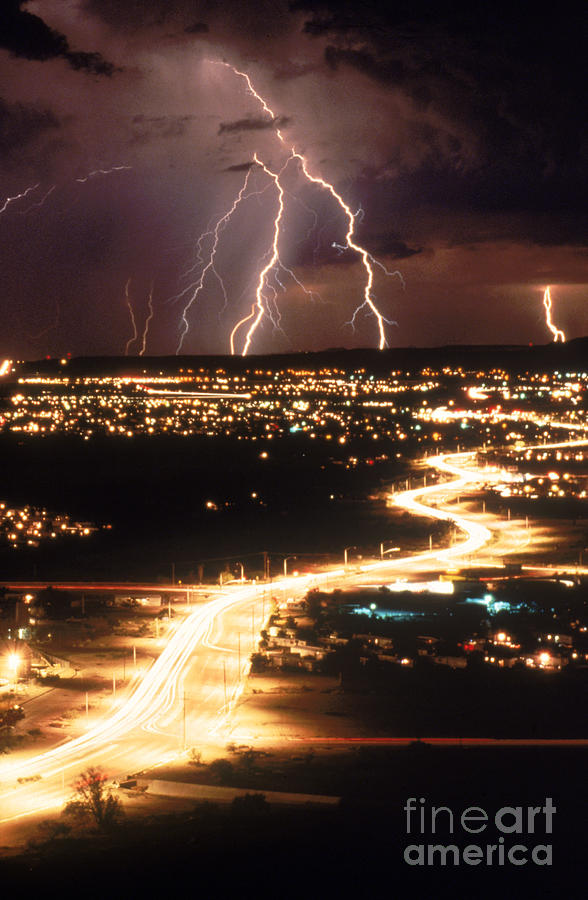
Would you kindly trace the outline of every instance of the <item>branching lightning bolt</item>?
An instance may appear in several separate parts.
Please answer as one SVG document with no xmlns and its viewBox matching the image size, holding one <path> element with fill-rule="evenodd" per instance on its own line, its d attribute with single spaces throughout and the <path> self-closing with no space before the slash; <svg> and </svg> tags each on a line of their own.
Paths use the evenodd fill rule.
<svg viewBox="0 0 588 900">
<path fill-rule="evenodd" d="M 31 210 L 42 207 L 51 194 L 55 191 L 57 185 L 53 185 L 38 202 L 34 203 L 27 209 L 21 212 L 22 215 L 27 215 Z"/>
<path fill-rule="evenodd" d="M 148 305 L 149 313 L 146 319 L 142 339 L 142 345 L 138 355 L 143 356 L 146 350 L 146 345 L 149 326 L 154 314 L 153 303 L 153 284 L 152 282 L 148 299 Z"/>
<path fill-rule="evenodd" d="M 133 329 L 133 335 L 127 342 L 125 350 L 125 356 L 129 355 L 130 346 L 138 337 L 137 325 L 129 294 L 129 289 L 131 281 L 130 277 L 125 284 L 125 296 L 126 304 L 128 308 Z"/>
<path fill-rule="evenodd" d="M 546 325 L 553 335 L 554 342 L 565 342 L 566 338 L 564 332 L 556 327 L 553 322 L 551 316 L 552 302 L 550 292 L 550 288 L 549 286 L 544 290 L 543 303 L 545 310 Z"/>
<path fill-rule="evenodd" d="M 384 349 L 387 345 L 384 323 L 389 324 L 395 324 L 383 316 L 375 305 L 372 292 L 374 278 L 372 264 L 372 258 L 366 249 L 354 241 L 354 236 L 356 220 L 354 215 L 349 206 L 331 184 L 319 176 L 312 175 L 308 170 L 306 161 L 303 155 L 293 151 L 293 156 L 299 160 L 303 171 L 308 180 L 319 185 L 331 194 L 344 212 L 348 223 L 348 229 L 345 236 L 347 247 L 355 251 L 361 258 L 366 274 L 366 282 L 364 290 L 364 299 L 354 312 L 350 324 L 354 327 L 356 318 L 361 309 L 368 309 L 375 317 L 378 323 L 379 343 L 379 349 Z"/>
<path fill-rule="evenodd" d="M 277 174 L 271 171 L 255 154 L 254 159 L 256 163 L 262 167 L 266 174 L 274 180 L 278 193 L 278 210 L 274 223 L 274 234 L 272 244 L 272 252 L 269 260 L 259 273 L 258 284 L 256 292 L 256 300 L 254 305 L 257 309 L 253 322 L 247 332 L 246 338 L 242 352 L 243 357 L 247 355 L 254 334 L 263 317 L 266 310 L 264 303 L 264 288 L 267 275 L 279 260 L 278 244 L 280 233 L 280 226 L 284 209 L 284 191 L 279 180 L 281 172 Z"/>
<path fill-rule="evenodd" d="M 40 186 L 40 182 L 36 184 L 28 187 L 22 192 L 16 195 L 12 196 L 6 198 L 3 205 L 0 209 L 0 214 L 3 214 L 11 204 L 16 202 L 36 190 Z"/>
<path fill-rule="evenodd" d="M 256 313 L 256 304 L 253 302 L 250 314 L 239 321 L 234 327 L 230 335 L 230 346 L 231 354 L 235 355 L 236 352 L 234 343 L 235 337 L 237 333 L 241 326 L 255 317 Z"/>
<path fill-rule="evenodd" d="M 380 350 L 387 346 L 385 324 L 395 324 L 381 313 L 374 302 L 373 285 L 374 280 L 373 263 L 377 264 L 389 275 L 398 274 L 401 278 L 400 273 L 391 273 L 380 263 L 375 260 L 366 249 L 355 241 L 355 229 L 358 215 L 364 213 L 360 209 L 356 215 L 330 182 L 310 172 L 306 158 L 292 147 L 289 159 L 297 159 L 303 172 L 308 181 L 319 186 L 330 194 L 343 212 L 347 220 L 347 231 L 345 236 L 346 246 L 360 256 L 366 275 L 366 279 L 362 303 L 357 307 L 349 324 L 354 327 L 356 318 L 361 310 L 365 310 L 376 318 L 379 338 L 378 343 Z M 256 298 L 257 313 L 249 329 L 243 352 L 243 356 L 248 352 L 253 335 L 263 316 L 264 310 L 262 301 L 263 285 L 270 268 L 280 259 L 274 251 L 271 263 L 261 271 Z M 271 117 L 274 124 L 278 121 L 274 112 L 263 97 L 256 91 L 248 74 L 239 70 L 227 62 L 221 63 L 245 80 L 250 94 L 258 101 L 265 113 Z M 279 178 L 284 169 L 277 175 L 264 167 L 265 171 L 275 180 L 280 199 L 280 212 L 276 220 L 273 246 L 276 250 L 283 209 L 283 190 Z M 281 143 L 286 147 L 286 142 L 280 129 L 275 126 L 275 132 Z"/>
<path fill-rule="evenodd" d="M 207 235 L 212 237 L 213 241 L 209 256 L 208 262 L 204 265 L 196 282 L 190 285 L 173 299 L 179 299 L 191 291 L 190 297 L 182 312 L 181 321 L 183 326 L 176 352 L 176 356 L 181 351 L 189 326 L 187 315 L 203 288 L 207 274 L 211 272 L 217 279 L 221 286 L 226 304 L 228 300 L 222 279 L 215 268 L 215 259 L 218 247 L 219 237 L 242 200 L 246 197 L 245 192 L 248 186 L 251 170 L 248 169 L 243 185 L 228 211 L 219 219 L 213 229 L 205 232 L 200 236 L 197 243 L 198 259 L 203 262 L 201 255 L 202 242 Z"/>
</svg>

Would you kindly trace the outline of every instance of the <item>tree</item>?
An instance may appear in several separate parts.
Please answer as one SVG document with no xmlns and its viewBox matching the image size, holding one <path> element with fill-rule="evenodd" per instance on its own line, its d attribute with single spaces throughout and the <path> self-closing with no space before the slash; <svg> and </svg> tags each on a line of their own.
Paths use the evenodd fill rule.
<svg viewBox="0 0 588 900">
<path fill-rule="evenodd" d="M 197 750 L 196 748 L 192 747 L 189 754 L 189 764 L 191 765 L 198 766 L 202 765 L 202 755 L 201 751 Z"/>
<path fill-rule="evenodd" d="M 5 728 L 14 726 L 14 725 L 25 717 L 25 713 L 21 706 L 17 705 L 14 705 L 5 710 L 0 712 L 0 728 Z"/>
<path fill-rule="evenodd" d="M 119 800 L 112 794 L 112 790 L 107 785 L 108 778 L 101 770 L 94 767 L 90 767 L 82 773 L 74 784 L 75 796 L 66 806 L 65 810 L 66 814 L 93 821 L 102 830 L 108 830 L 119 822 L 123 814 L 122 806 Z"/>
<path fill-rule="evenodd" d="M 228 784 L 232 779 L 234 771 L 232 763 L 228 760 L 221 758 L 211 761 L 209 768 L 211 775 L 216 782 L 222 784 Z"/>
</svg>

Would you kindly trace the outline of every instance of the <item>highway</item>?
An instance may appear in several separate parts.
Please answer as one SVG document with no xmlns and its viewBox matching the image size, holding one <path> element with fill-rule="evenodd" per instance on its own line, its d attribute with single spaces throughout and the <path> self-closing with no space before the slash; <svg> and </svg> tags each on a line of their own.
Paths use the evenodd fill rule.
<svg viewBox="0 0 588 900">
<path fill-rule="evenodd" d="M 265 586 L 239 586 L 223 592 L 173 624 L 170 635 L 159 657 L 137 680 L 120 704 L 81 735 L 40 754 L 16 752 L 8 759 L 0 759 L 0 823 L 31 812 L 60 805 L 71 793 L 70 784 L 81 771 L 90 765 L 101 766 L 113 778 L 119 778 L 176 757 L 185 742 L 197 739 L 205 743 L 213 740 L 246 673 L 249 658 L 262 625 Z M 18 784 L 18 778 L 40 777 L 32 783 Z"/>
<path fill-rule="evenodd" d="M 498 555 L 513 547 L 512 532 L 517 545 L 529 539 L 528 531 L 515 522 L 508 522 L 491 514 L 463 514 L 454 508 L 444 508 L 440 502 L 478 484 L 508 479 L 505 472 L 476 468 L 472 463 L 475 454 L 446 454 L 428 459 L 425 463 L 451 480 L 394 494 L 394 504 L 412 513 L 453 522 L 464 538 L 450 547 L 379 561 L 329 569 L 306 575 L 280 578 L 269 585 L 230 585 L 190 611 L 172 621 L 167 641 L 158 658 L 138 677 L 109 713 L 90 725 L 86 732 L 41 753 L 18 751 L 0 760 L 0 823 L 59 806 L 71 796 L 71 784 L 83 769 L 91 765 L 102 767 L 112 779 L 119 779 L 176 758 L 184 747 L 211 745 L 223 747 L 229 713 L 243 686 L 252 653 L 270 607 L 270 592 L 283 591 L 285 595 L 302 595 L 311 587 L 343 585 L 364 580 L 367 573 L 383 578 L 396 574 L 406 577 L 425 571 L 442 570 L 460 558 L 470 558 L 493 542 L 492 552 Z M 146 590 L 163 590 L 160 586 L 142 586 Z M 34 782 L 19 783 L 17 779 L 34 778 Z"/>
</svg>

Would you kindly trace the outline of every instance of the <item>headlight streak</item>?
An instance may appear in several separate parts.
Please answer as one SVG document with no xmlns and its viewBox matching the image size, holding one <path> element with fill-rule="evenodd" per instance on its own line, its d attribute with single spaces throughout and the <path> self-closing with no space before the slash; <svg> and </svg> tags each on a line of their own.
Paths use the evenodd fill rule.
<svg viewBox="0 0 588 900">
<path fill-rule="evenodd" d="M 253 599 L 260 590 L 256 587 L 240 588 L 228 597 L 222 596 L 211 601 L 201 608 L 190 614 L 182 624 L 178 626 L 160 655 L 145 674 L 142 680 L 118 709 L 83 735 L 57 747 L 29 759 L 22 764 L 0 763 L 0 776 L 3 780 L 9 773 L 13 778 L 24 772 L 40 773 L 45 779 L 58 774 L 63 767 L 72 765 L 94 750 L 107 746 L 133 729 L 154 722 L 173 705 L 177 696 L 177 682 L 199 642 L 205 637 L 210 627 L 210 619 L 227 610 L 230 606 Z"/>
<path fill-rule="evenodd" d="M 184 680 L 198 644 L 228 654 L 230 650 L 213 643 L 217 619 L 233 607 L 258 603 L 268 590 L 268 585 L 261 584 L 234 588 L 206 603 L 182 619 L 171 623 L 167 645 L 119 706 L 85 733 L 58 746 L 19 762 L 3 761 L 0 765 L 0 777 L 5 783 L 23 775 L 38 774 L 47 779 L 88 763 L 93 754 L 103 753 L 106 760 L 116 744 L 139 728 L 164 736 L 161 726 L 180 706 Z M 504 473 L 470 467 L 469 462 L 475 455 L 471 453 L 446 454 L 426 460 L 429 465 L 456 477 L 452 481 L 407 491 L 394 496 L 398 505 L 416 514 L 451 521 L 467 535 L 466 540 L 453 547 L 352 567 L 358 572 L 392 570 L 434 559 L 443 561 L 473 553 L 486 543 L 491 535 L 490 530 L 450 511 L 432 508 L 420 501 L 440 493 L 453 493 L 471 484 L 503 479 Z M 339 568 L 321 572 L 276 580 L 270 589 L 303 593 L 311 587 L 326 584 L 328 580 L 349 575 L 349 569 Z M 232 681 L 231 694 L 206 725 L 208 735 L 219 734 L 244 686 L 243 678 L 251 666 L 248 660 L 241 668 L 236 685 Z M 546 444 L 529 445 L 525 449 L 555 448 L 588 445 L 586 439 Z M 217 683 L 208 693 L 209 699 L 223 692 L 217 673 L 213 667 L 209 678 Z M 25 795 L 25 786 L 2 791 L 2 796 Z M 163 748 L 150 748 L 151 757 L 157 752 L 161 763 Z M 257 637 L 264 623 L 257 622 Z M 45 794 L 39 801 L 45 804 L 49 795 Z"/>
</svg>

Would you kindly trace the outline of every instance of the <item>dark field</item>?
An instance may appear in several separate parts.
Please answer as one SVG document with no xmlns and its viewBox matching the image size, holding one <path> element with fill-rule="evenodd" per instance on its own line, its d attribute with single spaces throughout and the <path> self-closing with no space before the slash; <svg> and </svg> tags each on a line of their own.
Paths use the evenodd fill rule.
<svg viewBox="0 0 588 900">
<path fill-rule="evenodd" d="M 304 783 L 318 791 L 341 794 L 341 807 L 326 811 L 265 806 L 257 803 L 222 806 L 201 803 L 191 811 L 131 820 L 110 835 L 71 835 L 31 849 L 22 857 L 0 859 L 1 882 L 10 893 L 26 886 L 27 891 L 51 887 L 60 896 L 131 896 L 158 897 L 180 885 L 189 895 L 221 898 L 239 896 L 320 897 L 399 896 L 561 897 L 580 883 L 584 867 L 585 753 L 568 750 L 482 750 L 440 749 L 419 745 L 407 748 L 350 750 L 337 754 L 315 754 L 315 759 L 280 763 L 290 771 L 289 783 L 295 784 L 297 769 L 305 770 Z M 497 844 L 493 815 L 502 807 L 542 807 L 549 796 L 555 808 L 552 834 L 545 834 L 545 816 L 537 817 L 535 831 L 504 835 L 505 846 L 522 845 L 530 850 L 537 844 L 553 845 L 553 865 L 478 865 L 411 867 L 403 861 L 404 850 L 409 844 L 478 845 Z M 440 816 L 434 835 L 428 821 L 421 837 L 417 817 L 408 836 L 404 806 L 409 797 L 424 799 L 429 814 L 431 806 L 448 806 L 454 813 L 454 834 L 448 830 L 448 817 Z M 460 826 L 460 813 L 474 805 L 490 815 L 486 832 L 467 835 Z"/>
<path fill-rule="evenodd" d="M 379 541 L 409 540 L 428 535 L 416 522 L 394 519 L 378 493 L 396 477 L 408 472 L 408 464 L 389 452 L 390 460 L 374 461 L 363 448 L 324 446 L 310 440 L 291 438 L 286 442 L 230 441 L 169 437 L 85 440 L 74 438 L 17 439 L 5 435 L 0 442 L 1 465 L 0 498 L 9 504 L 45 507 L 51 512 L 68 514 L 74 519 L 113 527 L 85 539 L 63 539 L 35 548 L 0 548 L 0 565 L 4 578 L 73 578 L 170 580 L 173 563 L 176 579 L 196 580 L 199 562 L 212 558 L 215 562 L 204 564 L 204 579 L 216 579 L 227 563 L 217 558 L 233 557 L 234 574 L 240 574 L 237 561 L 243 562 L 248 576 L 262 573 L 261 550 L 276 554 L 272 571 L 282 571 L 281 555 L 299 554 L 298 568 L 304 569 L 304 553 L 310 562 L 342 560 L 344 546 L 361 545 L 356 553 L 377 553 Z M 361 458 L 356 467 L 345 468 L 351 455 Z"/>
</svg>

